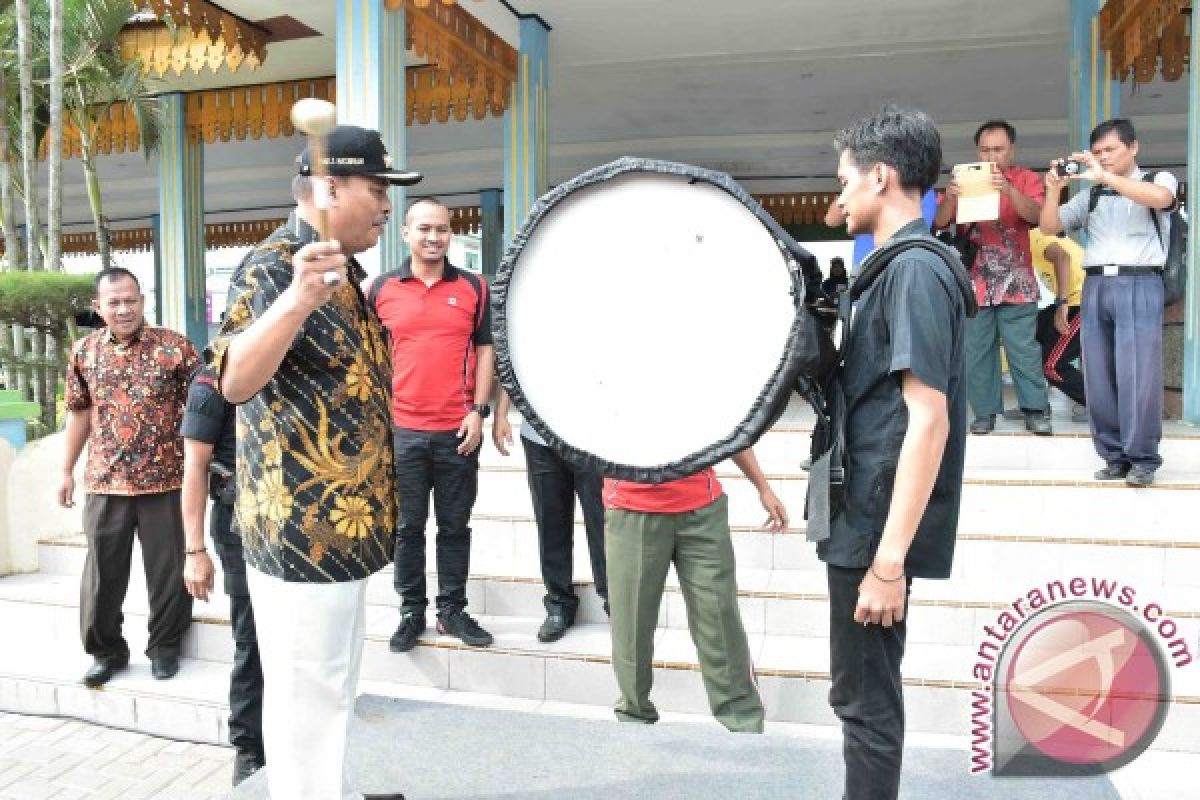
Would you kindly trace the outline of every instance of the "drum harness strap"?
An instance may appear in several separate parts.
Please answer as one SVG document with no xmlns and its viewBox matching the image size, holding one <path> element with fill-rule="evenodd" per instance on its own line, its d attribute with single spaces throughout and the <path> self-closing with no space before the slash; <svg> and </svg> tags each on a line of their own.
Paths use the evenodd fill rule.
<svg viewBox="0 0 1200 800">
<path fill-rule="evenodd" d="M 956 251 L 928 235 L 918 234 L 892 239 L 872 252 L 863 262 L 857 276 L 848 288 L 838 293 L 838 316 L 833 335 L 836 356 L 833 367 L 823 384 L 801 377 L 797 382 L 797 390 L 814 409 L 816 420 L 811 441 L 809 476 L 805 507 L 806 539 L 813 543 L 829 538 L 832 519 L 844 508 L 846 499 L 845 425 L 846 407 L 840 372 L 845 356 L 845 344 L 852 322 L 854 304 L 902 252 L 915 248 L 929 250 L 941 258 L 953 272 L 960 285 L 971 282 Z M 968 308 L 968 316 L 974 316 L 976 308 Z"/>
</svg>

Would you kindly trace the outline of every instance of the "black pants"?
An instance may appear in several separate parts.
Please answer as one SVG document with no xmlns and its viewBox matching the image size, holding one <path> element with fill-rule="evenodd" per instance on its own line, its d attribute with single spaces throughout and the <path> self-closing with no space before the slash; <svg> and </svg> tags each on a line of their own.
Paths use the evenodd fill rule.
<svg viewBox="0 0 1200 800">
<path fill-rule="evenodd" d="M 184 565 L 184 538 L 179 489 L 168 492 L 133 496 L 86 494 L 83 518 L 88 550 L 81 583 L 80 621 L 81 635 L 85 651 L 99 660 L 128 660 L 129 647 L 122 634 L 123 615 L 122 606 L 127 592 L 135 533 L 140 543 L 149 601 L 147 657 L 155 658 L 179 654 L 183 636 L 192 620 L 192 599 L 181 578 Z"/>
<path fill-rule="evenodd" d="M 544 603 L 548 613 L 561 613 L 573 620 L 579 602 L 573 587 L 574 506 L 576 494 L 581 505 L 596 591 L 607 602 L 607 588 L 604 541 L 604 513 L 602 499 L 602 477 L 598 472 L 573 467 L 556 454 L 552 449 L 521 437 L 527 463 L 527 474 L 538 532 L 542 577 L 547 592 Z"/>
<path fill-rule="evenodd" d="M 879 625 L 864 626 L 853 619 L 858 599 L 858 588 L 865 575 L 865 569 L 849 569 L 826 565 L 830 602 L 831 707 L 842 723 L 845 770 L 844 800 L 895 800 L 898 796 L 904 737 L 905 717 L 900 669 L 905 645 L 907 610 L 904 621 L 887 628 Z"/>
<path fill-rule="evenodd" d="M 1054 327 L 1055 308 L 1051 306 L 1039 311 L 1037 321 L 1037 339 L 1041 348 L 1044 373 L 1049 383 L 1069 396 L 1075 403 L 1086 405 L 1083 372 L 1074 363 L 1081 357 L 1080 334 L 1080 306 L 1071 306 L 1068 310 L 1068 327 L 1066 333 L 1060 334 Z"/>
<path fill-rule="evenodd" d="M 233 507 L 224 503 L 214 502 L 210 522 L 210 534 L 222 566 L 225 593 L 229 596 L 232 633 L 235 645 L 229 692 L 229 741 L 239 751 L 253 754 L 265 763 L 262 733 L 263 674 L 260 662 L 253 610 L 246 581 L 246 566 L 240 537 L 231 530 Z"/>
<path fill-rule="evenodd" d="M 471 530 L 468 524 L 477 492 L 479 448 L 465 457 L 456 451 L 460 442 L 455 431 L 418 431 L 396 427 L 394 433 L 396 478 L 398 486 L 400 522 L 396 539 L 394 585 L 402 600 L 402 611 L 423 614 L 428 605 L 426 586 L 425 530 L 428 517 L 430 492 L 433 496 L 435 518 L 437 523 L 436 558 L 439 588 L 436 604 L 438 615 L 443 616 L 464 609 L 467 603 L 466 586 L 469 569 Z"/>
</svg>

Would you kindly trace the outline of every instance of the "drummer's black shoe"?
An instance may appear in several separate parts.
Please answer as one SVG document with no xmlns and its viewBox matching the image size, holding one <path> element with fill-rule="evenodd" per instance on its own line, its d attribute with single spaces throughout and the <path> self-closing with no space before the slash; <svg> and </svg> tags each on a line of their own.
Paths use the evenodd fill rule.
<svg viewBox="0 0 1200 800">
<path fill-rule="evenodd" d="M 232 783 L 235 787 L 247 779 L 264 766 L 264 759 L 261 754 L 252 750 L 238 750 L 235 756 Z"/>
<path fill-rule="evenodd" d="M 416 644 L 419 636 L 425 630 L 426 626 L 424 613 L 418 613 L 410 611 L 402 614 L 401 622 L 389 641 L 389 648 L 392 652 L 401 653 L 411 651 Z"/>
<path fill-rule="evenodd" d="M 565 634 L 567 630 L 573 623 L 573 619 L 561 612 L 557 611 L 547 616 L 537 633 L 537 637 L 540 642 L 549 643 L 561 639 Z"/>
<path fill-rule="evenodd" d="M 490 646 L 494 640 L 492 635 L 485 630 L 468 614 L 463 610 L 459 609 L 438 615 L 437 629 L 439 633 L 457 637 L 465 644 L 476 647 Z"/>
</svg>

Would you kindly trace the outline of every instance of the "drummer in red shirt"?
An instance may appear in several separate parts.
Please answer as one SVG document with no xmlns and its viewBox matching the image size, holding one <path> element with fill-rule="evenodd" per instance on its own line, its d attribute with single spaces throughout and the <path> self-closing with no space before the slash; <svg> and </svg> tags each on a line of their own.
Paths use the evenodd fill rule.
<svg viewBox="0 0 1200 800">
<path fill-rule="evenodd" d="M 712 467 L 685 478 L 655 485 L 606 478 L 604 490 L 609 601 L 611 606 L 612 660 L 621 696 L 614 709 L 619 720 L 649 724 L 658 721 L 658 713 L 649 696 L 653 680 L 653 641 L 668 568 L 674 562 L 687 610 L 688 621 L 713 715 L 730 731 L 762 733 L 764 715 L 737 601 L 736 567 L 729 526 L 728 500 Z M 768 512 L 767 528 L 775 533 L 787 530 L 787 511 L 767 482 L 750 447 L 731 459 L 757 490 L 762 507 Z"/>
</svg>

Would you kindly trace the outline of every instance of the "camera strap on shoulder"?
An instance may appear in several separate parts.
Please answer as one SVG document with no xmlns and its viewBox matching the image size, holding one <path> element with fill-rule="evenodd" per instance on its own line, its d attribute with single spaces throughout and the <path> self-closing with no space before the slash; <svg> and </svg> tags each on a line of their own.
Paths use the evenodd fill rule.
<svg viewBox="0 0 1200 800">
<path fill-rule="evenodd" d="M 835 331 L 834 342 L 837 349 L 835 369 L 824 387 L 804 386 L 801 391 L 815 411 L 816 417 L 811 443 L 809 476 L 805 507 L 806 540 L 818 543 L 830 536 L 832 521 L 845 505 L 846 494 L 845 431 L 846 405 L 839 371 L 845 359 L 845 344 L 851 331 L 854 304 L 904 251 L 916 248 L 927 250 L 941 258 L 954 275 L 960 286 L 970 285 L 971 280 L 955 250 L 926 234 L 916 234 L 890 240 L 874 251 L 863 261 L 858 275 L 848 289 L 838 292 L 838 320 Z M 977 309 L 971 301 L 967 309 L 967 316 L 974 316 Z"/>
</svg>

